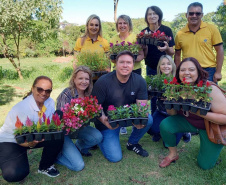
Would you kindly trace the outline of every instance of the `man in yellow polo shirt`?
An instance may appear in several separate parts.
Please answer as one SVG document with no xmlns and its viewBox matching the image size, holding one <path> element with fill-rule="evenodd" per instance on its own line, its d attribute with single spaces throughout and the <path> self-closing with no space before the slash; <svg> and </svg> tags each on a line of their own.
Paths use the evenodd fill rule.
<svg viewBox="0 0 226 185">
<path fill-rule="evenodd" d="M 177 67 L 181 61 L 181 50 L 182 52 L 182 58 L 193 57 L 197 59 L 204 70 L 205 69 L 209 74 L 208 80 L 216 82 L 221 80 L 222 78 L 221 70 L 222 68 L 224 57 L 223 42 L 219 31 L 215 25 L 209 24 L 202 21 L 201 19 L 203 16 L 203 7 L 201 3 L 196 2 L 192 3 L 188 6 L 186 16 L 188 21 L 187 25 L 183 28 L 176 34 L 175 41 L 175 55 L 174 59 Z M 214 48 L 216 52 L 216 57 L 214 53 L 213 48 Z"/>
</svg>

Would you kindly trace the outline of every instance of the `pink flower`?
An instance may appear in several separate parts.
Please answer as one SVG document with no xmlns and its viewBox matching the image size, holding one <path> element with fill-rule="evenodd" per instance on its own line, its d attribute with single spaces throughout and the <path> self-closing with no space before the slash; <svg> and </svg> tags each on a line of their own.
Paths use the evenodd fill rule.
<svg viewBox="0 0 226 185">
<path fill-rule="evenodd" d="M 33 124 L 33 122 L 28 118 L 30 117 L 27 117 L 26 124 L 26 126 L 32 126 Z"/>
<path fill-rule="evenodd" d="M 115 111 L 117 109 L 113 106 L 115 105 L 109 105 L 108 110 L 109 111 Z"/>
</svg>

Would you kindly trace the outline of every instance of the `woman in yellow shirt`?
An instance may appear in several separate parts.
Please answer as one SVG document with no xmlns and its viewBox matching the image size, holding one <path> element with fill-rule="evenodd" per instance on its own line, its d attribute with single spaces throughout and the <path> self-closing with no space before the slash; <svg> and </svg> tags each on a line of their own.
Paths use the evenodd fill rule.
<svg viewBox="0 0 226 185">
<path fill-rule="evenodd" d="M 118 33 L 118 34 L 113 37 L 110 41 L 111 43 L 116 44 L 117 40 L 120 44 L 122 41 L 134 43 L 136 42 L 136 36 L 133 32 L 132 34 L 133 27 L 132 22 L 130 17 L 126 15 L 120 15 L 117 20 L 116 25 L 116 29 Z M 144 59 L 144 53 L 142 49 L 139 53 L 135 62 L 133 73 L 134 72 L 138 74 L 141 75 L 141 66 L 140 62 Z M 113 68 L 114 70 L 114 67 Z"/>
</svg>

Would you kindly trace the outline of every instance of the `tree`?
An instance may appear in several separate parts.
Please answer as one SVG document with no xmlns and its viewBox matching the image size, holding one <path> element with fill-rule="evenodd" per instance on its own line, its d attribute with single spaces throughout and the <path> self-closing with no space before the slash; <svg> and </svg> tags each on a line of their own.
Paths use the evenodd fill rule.
<svg viewBox="0 0 226 185">
<path fill-rule="evenodd" d="M 61 3 L 62 5 L 62 0 L 1 0 L 0 5 L 0 33 L 1 37 L 0 44 L 0 48 L 3 48 L 3 53 L 5 57 L 9 59 L 9 60 L 17 71 L 20 79 L 24 79 L 21 72 L 20 61 L 20 42 L 22 38 L 30 38 L 33 40 L 38 40 L 47 39 L 51 34 L 52 31 L 58 27 L 59 19 L 62 12 Z M 17 59 L 17 63 L 15 62 L 14 55 Z"/>
<path fill-rule="evenodd" d="M 114 0 L 114 19 L 116 23 L 117 21 L 117 13 L 118 1 L 120 0 Z"/>
<path fill-rule="evenodd" d="M 187 20 L 185 16 L 185 13 L 179 13 L 178 16 L 177 14 L 175 19 L 174 19 L 171 27 L 174 35 L 176 35 L 177 32 L 187 24 Z"/>
</svg>

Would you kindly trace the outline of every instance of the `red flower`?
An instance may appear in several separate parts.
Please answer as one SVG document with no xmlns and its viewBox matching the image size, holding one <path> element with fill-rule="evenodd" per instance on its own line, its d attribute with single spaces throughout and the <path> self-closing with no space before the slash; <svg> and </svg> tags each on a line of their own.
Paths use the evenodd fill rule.
<svg viewBox="0 0 226 185">
<path fill-rule="evenodd" d="M 211 84 L 208 80 L 206 83 L 206 87 L 210 87 L 211 85 Z"/>
<path fill-rule="evenodd" d="M 18 117 L 17 115 L 17 120 L 15 124 L 15 127 L 19 129 L 22 129 L 23 124 Z"/>
<path fill-rule="evenodd" d="M 167 79 L 164 79 L 164 84 L 168 84 L 168 83 Z"/>
<path fill-rule="evenodd" d="M 145 34 L 142 32 L 141 31 L 139 35 L 142 36 Z"/>
<path fill-rule="evenodd" d="M 113 106 L 115 105 L 109 105 L 108 110 L 109 111 L 113 111 L 117 109 Z"/>
<path fill-rule="evenodd" d="M 197 84 L 197 87 L 202 87 L 203 85 L 203 81 L 202 80 L 198 82 L 200 83 Z"/>
</svg>

